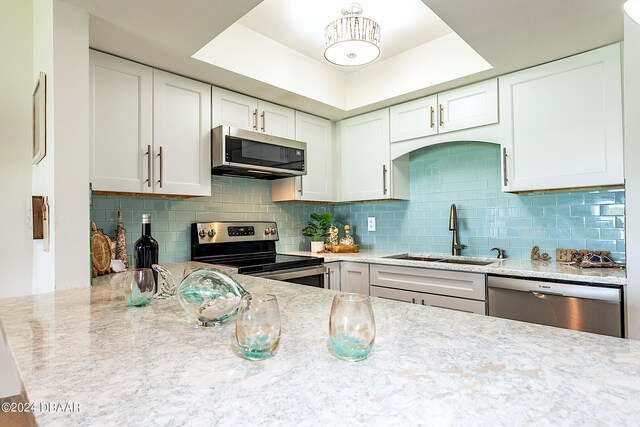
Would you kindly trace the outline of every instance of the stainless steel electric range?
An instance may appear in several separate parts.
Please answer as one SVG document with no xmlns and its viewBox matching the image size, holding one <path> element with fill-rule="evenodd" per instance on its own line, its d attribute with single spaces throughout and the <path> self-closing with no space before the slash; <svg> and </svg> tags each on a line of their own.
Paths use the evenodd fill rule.
<svg viewBox="0 0 640 427">
<path fill-rule="evenodd" d="M 243 221 L 241 222 L 221 222 L 193 223 L 191 229 L 191 260 L 206 263 L 237 267 L 240 274 L 244 274 L 323 288 L 326 269 L 323 264 L 325 259 L 317 257 L 277 254 L 275 244 L 280 239 L 276 222 L 257 222 Z"/>
</svg>

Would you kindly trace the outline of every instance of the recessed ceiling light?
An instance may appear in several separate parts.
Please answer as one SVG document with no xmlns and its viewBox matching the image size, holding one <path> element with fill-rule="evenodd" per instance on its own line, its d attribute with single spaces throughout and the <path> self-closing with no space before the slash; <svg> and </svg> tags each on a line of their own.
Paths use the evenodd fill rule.
<svg viewBox="0 0 640 427">
<path fill-rule="evenodd" d="M 380 26 L 373 20 L 362 17 L 362 7 L 356 3 L 346 4 L 342 11 L 343 18 L 332 21 L 325 29 L 325 43 L 326 47 L 324 55 L 327 60 L 334 64 L 344 66 L 352 66 L 363 65 L 373 61 L 380 55 Z"/>
</svg>

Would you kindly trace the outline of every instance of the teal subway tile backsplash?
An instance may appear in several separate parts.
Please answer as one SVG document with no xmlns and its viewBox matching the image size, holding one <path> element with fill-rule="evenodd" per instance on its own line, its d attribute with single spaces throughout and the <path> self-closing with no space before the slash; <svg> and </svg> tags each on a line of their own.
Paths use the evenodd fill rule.
<svg viewBox="0 0 640 427">
<path fill-rule="evenodd" d="M 117 222 L 117 209 L 123 210 L 123 220 L 127 233 L 127 250 L 131 261 L 134 243 L 141 235 L 141 217 L 143 213 L 152 213 L 152 234 L 159 242 L 159 262 L 163 263 L 190 260 L 190 225 L 194 222 L 240 220 L 277 221 L 280 232 L 280 240 L 277 244 L 277 249 L 281 252 L 303 250 L 309 250 L 308 238 L 302 236 L 301 230 L 308 220 L 311 212 L 330 210 L 332 205 L 275 203 L 271 202 L 271 181 L 260 181 L 238 178 L 212 177 L 212 196 L 185 200 L 181 199 L 103 195 L 93 195 L 92 219 L 105 233 L 113 235 Z"/>
<path fill-rule="evenodd" d="M 547 252 L 555 259 L 555 248 L 610 250 L 615 260 L 625 261 L 624 221 L 624 189 L 610 189 L 516 195 L 502 192 L 500 178 L 500 148 L 492 143 L 459 142 L 428 147 L 412 153 L 410 164 L 410 201 L 328 204 L 271 203 L 271 182 L 218 176 L 212 179 L 212 196 L 185 200 L 147 197 L 109 196 L 93 196 L 92 220 L 108 234 L 114 234 L 118 209 L 123 209 L 129 255 L 140 232 L 142 213 L 152 213 L 152 232 L 160 244 L 160 262 L 184 261 L 190 259 L 190 226 L 191 222 L 238 220 L 254 220 L 277 221 L 280 231 L 279 252 L 309 250 L 309 240 L 301 235 L 301 230 L 309 219 L 310 212 L 331 211 L 340 223 L 349 224 L 362 248 L 393 252 L 450 252 L 451 232 L 447 229 L 450 203 L 456 203 L 459 216 L 459 240 L 467 246 L 462 255 L 495 256 L 492 247 L 505 248 L 510 258 L 529 258 L 532 245 L 538 245 L 541 252 Z M 377 228 L 375 232 L 367 232 L 367 219 L 370 215 L 376 217 Z"/>
<path fill-rule="evenodd" d="M 495 246 L 505 248 L 510 258 L 529 258 L 532 245 L 537 245 L 555 258 L 555 249 L 559 247 L 581 249 L 610 250 L 615 260 L 624 261 L 624 189 L 615 189 L 519 194 L 502 193 L 500 179 L 500 146 L 492 144 L 471 142 L 460 142 L 424 148 L 411 154 L 410 202 L 382 202 L 362 204 L 342 204 L 334 207 L 335 216 L 342 222 L 351 224 L 355 235 L 364 248 L 373 248 L 397 252 L 416 251 L 450 253 L 451 234 L 448 230 L 449 205 L 456 202 L 459 216 L 459 240 L 469 247 L 462 251 L 462 255 L 495 256 L 489 250 Z M 354 214 L 364 210 L 370 216 L 375 216 L 379 227 L 376 232 L 367 232 L 366 218 Z M 381 226 L 390 218 L 399 219 L 387 228 Z M 392 240 L 380 240 L 384 236 L 395 236 Z M 427 230 L 423 235 L 418 233 L 419 229 Z M 447 236 L 437 240 L 432 236 Z M 384 211 L 376 206 L 385 206 Z M 412 243 L 417 236 L 418 243 Z"/>
</svg>

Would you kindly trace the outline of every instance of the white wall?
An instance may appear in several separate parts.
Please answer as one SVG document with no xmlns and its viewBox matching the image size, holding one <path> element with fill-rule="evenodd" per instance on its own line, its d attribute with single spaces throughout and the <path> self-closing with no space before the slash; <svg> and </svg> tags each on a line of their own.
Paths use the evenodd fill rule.
<svg viewBox="0 0 640 427">
<path fill-rule="evenodd" d="M 89 213 L 90 209 L 89 178 L 89 41 L 88 14 L 62 1 L 55 0 L 53 12 L 53 34 L 54 50 L 53 61 L 55 77 L 54 82 L 54 97 L 55 120 L 54 125 L 55 145 L 54 170 L 55 214 L 54 220 L 55 236 L 54 244 L 55 256 L 55 290 L 90 286 L 90 226 Z"/>
<path fill-rule="evenodd" d="M 35 82 L 32 78 L 32 6 L 30 1 L 0 0 L 0 57 L 2 61 L 0 68 L 0 194 L 2 198 L 0 205 L 0 235 L 2 239 L 0 246 L 0 298 L 4 297 L 31 294 L 32 231 L 28 219 L 30 215 L 31 183 L 31 95 Z"/>
<path fill-rule="evenodd" d="M 50 251 L 45 253 L 42 241 L 33 241 L 33 292 L 38 293 L 67 288 L 90 286 L 89 253 L 88 105 L 88 14 L 60 0 L 34 0 L 33 20 L 34 24 L 33 77 L 43 70 L 47 75 L 47 152 L 45 157 L 38 165 L 33 167 L 33 195 L 49 196 L 51 237 Z"/>
<path fill-rule="evenodd" d="M 55 219 L 55 203 L 53 178 L 55 149 L 54 121 L 55 119 L 54 102 L 53 35 L 53 0 L 33 0 L 33 63 L 32 78 L 34 82 L 40 71 L 45 72 L 47 77 L 46 94 L 46 155 L 39 163 L 33 167 L 32 180 L 32 194 L 49 198 L 50 212 L 50 220 L 52 224 Z M 54 251 L 44 252 L 42 240 L 33 240 L 33 284 L 32 288 L 34 293 L 50 292 L 55 289 L 54 266 Z M 55 239 L 55 227 L 51 226 L 51 240 Z"/>
<path fill-rule="evenodd" d="M 638 261 L 640 257 L 640 170 L 637 163 L 640 158 L 640 25 L 635 22 L 625 15 L 624 20 L 624 51 L 623 56 L 624 70 L 624 108 L 625 130 L 625 175 L 626 217 L 625 221 L 626 237 L 627 279 L 627 332 L 629 338 L 640 339 L 640 265 Z"/>
</svg>

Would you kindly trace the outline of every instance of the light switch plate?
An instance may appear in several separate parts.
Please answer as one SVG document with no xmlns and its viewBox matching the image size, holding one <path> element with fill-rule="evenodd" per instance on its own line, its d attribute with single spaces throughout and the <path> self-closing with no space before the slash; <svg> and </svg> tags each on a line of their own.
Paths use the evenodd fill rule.
<svg viewBox="0 0 640 427">
<path fill-rule="evenodd" d="M 376 231 L 376 218 L 374 217 L 368 217 L 368 231 L 372 232 Z"/>
</svg>

